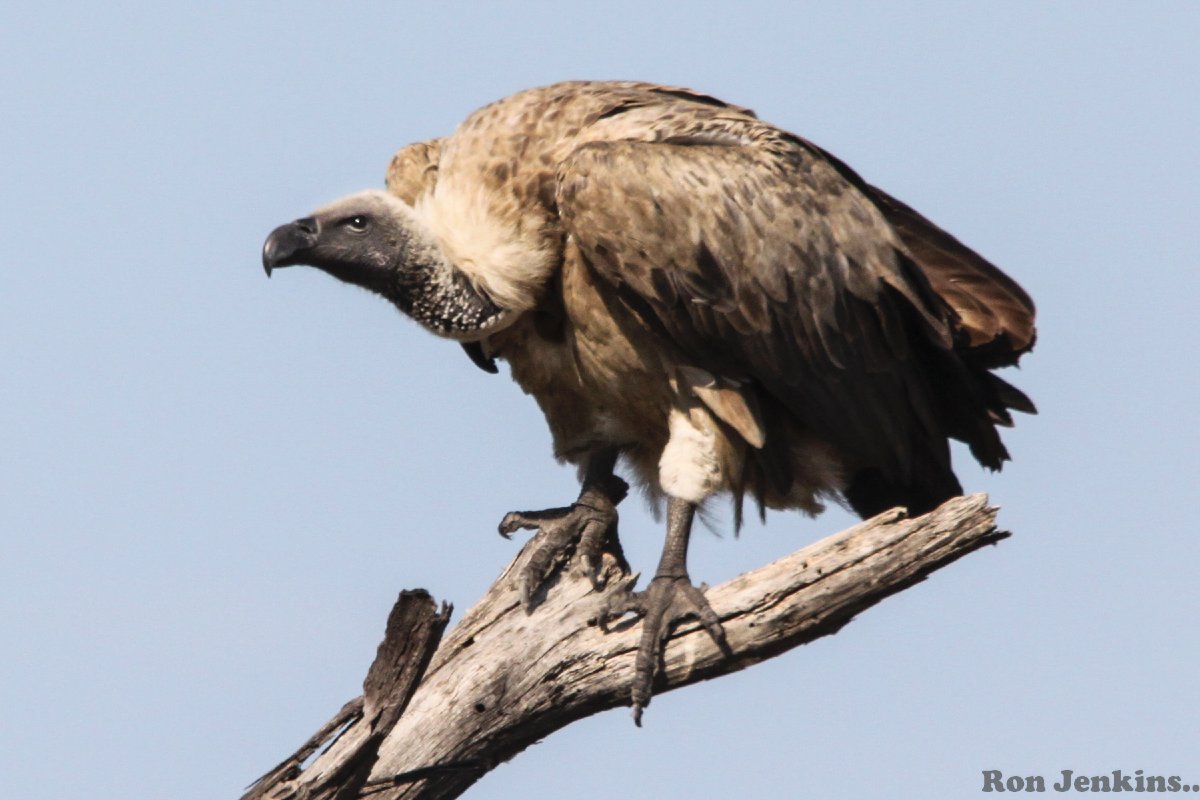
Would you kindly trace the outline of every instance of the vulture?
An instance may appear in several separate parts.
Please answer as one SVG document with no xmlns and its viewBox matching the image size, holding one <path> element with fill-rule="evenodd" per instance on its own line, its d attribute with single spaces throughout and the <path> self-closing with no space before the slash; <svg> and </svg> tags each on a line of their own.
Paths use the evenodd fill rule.
<svg viewBox="0 0 1200 800">
<path fill-rule="evenodd" d="M 567 508 L 507 514 L 500 532 L 539 531 L 520 585 L 526 611 L 554 567 L 574 553 L 594 578 L 601 550 L 615 543 L 617 509 L 629 486 L 615 472 L 617 464 L 652 497 L 666 503 L 666 539 L 657 571 L 644 591 L 616 591 L 599 616 L 601 624 L 630 612 L 643 617 L 630 702 L 639 725 L 668 634 L 678 620 L 696 617 L 722 645 L 721 623 L 686 570 L 689 535 L 697 509 L 717 495 L 731 496 L 738 525 L 745 495 L 763 509 L 796 509 L 815 515 L 832 499 L 867 517 L 899 505 L 922 514 L 962 491 L 951 466 L 949 439 L 961 440 L 982 465 L 997 470 L 1009 456 L 996 428 L 1012 425 L 1011 411 L 1035 413 L 1031 400 L 992 371 L 1013 364 L 1035 344 L 1035 305 L 1020 286 L 970 248 L 815 144 L 759 119 L 752 111 L 687 89 L 636 82 L 567 82 L 517 93 L 474 112 L 449 136 L 406 146 L 393 157 L 383 189 L 351 194 L 271 232 L 263 248 L 264 269 L 306 264 L 380 295 L 432 333 L 458 342 L 476 365 L 492 374 L 506 360 L 516 383 L 537 401 L 551 430 L 556 458 L 579 468 L 580 497 Z"/>
</svg>

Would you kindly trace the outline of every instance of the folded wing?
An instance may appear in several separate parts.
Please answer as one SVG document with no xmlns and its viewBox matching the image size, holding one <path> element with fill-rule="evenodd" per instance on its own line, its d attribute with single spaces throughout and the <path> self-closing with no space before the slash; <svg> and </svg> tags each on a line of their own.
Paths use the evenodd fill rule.
<svg viewBox="0 0 1200 800">
<path fill-rule="evenodd" d="M 962 260 L 946 259 L 928 276 L 905 238 L 904 211 L 913 214 L 911 228 L 924 232 L 919 215 L 897 203 L 892 211 L 851 181 L 818 149 L 755 120 L 742 119 L 733 133 L 726 127 L 714 135 L 693 128 L 684 136 L 648 141 L 595 141 L 579 147 L 559 166 L 557 202 L 563 222 L 591 265 L 685 362 L 715 374 L 750 382 L 801 425 L 834 444 L 854 472 L 850 479 L 876 484 L 877 494 L 915 506 L 931 505 L 961 490 L 950 468 L 947 435 L 967 441 L 981 462 L 996 469 L 1007 456 L 993 425 L 1007 415 L 992 376 L 960 358 L 962 331 L 979 331 L 979 347 L 1019 332 L 1005 327 L 1006 311 L 978 312 L 965 328 L 958 308 L 978 301 L 989 311 L 987 294 L 964 289 L 954 270 Z"/>
</svg>

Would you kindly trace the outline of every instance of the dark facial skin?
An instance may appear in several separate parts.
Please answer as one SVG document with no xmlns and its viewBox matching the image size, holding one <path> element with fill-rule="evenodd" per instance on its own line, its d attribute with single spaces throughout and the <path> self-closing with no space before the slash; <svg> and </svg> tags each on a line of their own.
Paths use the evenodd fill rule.
<svg viewBox="0 0 1200 800">
<path fill-rule="evenodd" d="M 314 266 L 345 282 L 364 287 L 388 299 L 402 311 L 438 334 L 462 340 L 477 338 L 499 321 L 504 311 L 478 292 L 463 275 L 446 262 L 437 247 L 414 234 L 411 211 L 397 200 L 375 192 L 367 192 L 335 202 L 311 215 L 278 227 L 268 236 L 263 249 L 263 266 L 269 277 L 275 268 L 297 265 Z"/>
<path fill-rule="evenodd" d="M 394 281 L 404 252 L 407 235 L 397 220 L 385 214 L 371 202 L 356 202 L 336 205 L 279 227 L 272 232 L 264 245 L 263 263 L 269 277 L 274 268 L 296 265 L 307 265 L 317 267 L 341 280 L 370 289 L 386 296 L 390 295 L 389 287 Z"/>
</svg>

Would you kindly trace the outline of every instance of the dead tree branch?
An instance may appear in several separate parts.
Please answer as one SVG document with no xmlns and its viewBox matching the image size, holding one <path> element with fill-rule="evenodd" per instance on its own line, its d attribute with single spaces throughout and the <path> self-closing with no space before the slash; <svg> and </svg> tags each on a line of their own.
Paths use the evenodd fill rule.
<svg viewBox="0 0 1200 800">
<path fill-rule="evenodd" d="M 562 571 L 547 584 L 532 615 L 521 609 L 516 581 L 527 547 L 439 645 L 448 616 L 424 591 L 403 593 L 390 617 L 384 642 L 366 680 L 364 697 L 351 702 L 294 755 L 258 781 L 242 800 L 324 799 L 421 800 L 457 797 L 489 770 L 566 724 L 606 709 L 628 705 L 639 632 L 636 620 L 623 623 L 606 634 L 590 623 L 604 597 L 571 570 Z M 692 623 L 678 627 L 668 645 L 655 686 L 656 694 L 732 672 L 839 630 L 859 612 L 922 580 L 926 575 L 968 553 L 1008 536 L 995 528 L 995 512 L 983 494 L 953 499 L 929 514 L 910 520 L 899 509 L 879 516 L 709 590 L 707 594 L 724 627 L 732 656 L 723 655 L 707 633 Z M 606 564 L 610 587 L 619 581 L 615 564 Z"/>
</svg>

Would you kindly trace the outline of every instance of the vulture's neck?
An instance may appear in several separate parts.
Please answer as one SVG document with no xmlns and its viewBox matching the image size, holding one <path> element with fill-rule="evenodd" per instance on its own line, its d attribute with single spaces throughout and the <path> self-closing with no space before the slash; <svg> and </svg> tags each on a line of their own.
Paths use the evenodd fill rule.
<svg viewBox="0 0 1200 800">
<path fill-rule="evenodd" d="M 390 278 L 383 287 L 371 287 L 389 299 L 403 312 L 436 334 L 461 341 L 477 341 L 500 326 L 509 314 L 475 287 L 463 273 L 452 264 L 434 238 L 414 215 L 407 212 L 404 227 L 405 234 L 396 244 L 394 261 L 387 273 Z"/>
</svg>

